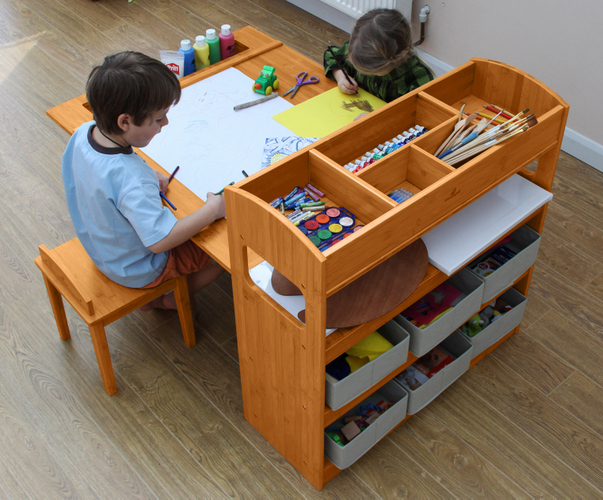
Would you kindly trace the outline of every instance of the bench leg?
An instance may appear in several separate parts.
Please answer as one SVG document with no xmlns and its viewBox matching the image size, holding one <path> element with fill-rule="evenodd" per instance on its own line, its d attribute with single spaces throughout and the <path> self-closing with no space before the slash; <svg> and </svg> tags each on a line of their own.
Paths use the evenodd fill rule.
<svg viewBox="0 0 603 500">
<path fill-rule="evenodd" d="M 105 391 L 110 395 L 117 393 L 116 383 L 113 370 L 104 327 L 100 322 L 89 326 L 91 336 L 101 376 Z"/>
<path fill-rule="evenodd" d="M 61 340 L 70 340 L 70 333 L 62 296 L 56 288 L 44 274 L 44 280 L 55 319 Z"/>
<path fill-rule="evenodd" d="M 185 344 L 189 347 L 195 347 L 196 343 L 190 300 L 186 279 L 183 275 L 182 277 L 177 278 L 176 286 L 174 288 L 174 293 Z"/>
</svg>

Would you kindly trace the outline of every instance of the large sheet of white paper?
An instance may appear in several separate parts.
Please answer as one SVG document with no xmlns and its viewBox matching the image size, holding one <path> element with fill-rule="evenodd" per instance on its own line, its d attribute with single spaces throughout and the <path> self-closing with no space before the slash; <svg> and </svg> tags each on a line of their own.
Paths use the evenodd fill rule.
<svg viewBox="0 0 603 500">
<path fill-rule="evenodd" d="M 273 116 L 291 107 L 291 103 L 280 97 L 239 111 L 233 111 L 234 106 L 263 97 L 252 90 L 253 80 L 234 68 L 230 68 L 183 89 L 181 101 L 168 112 L 169 123 L 142 151 L 169 172 L 180 166 L 176 177 L 195 194 L 205 201 L 207 192 L 217 192 L 231 182 L 238 182 L 244 178 L 243 170 L 250 176 L 261 169 L 266 138 L 292 136 L 291 131 L 274 120 Z"/>
<path fill-rule="evenodd" d="M 457 213 L 437 226 L 422 237 L 428 251 L 430 263 L 448 275 L 452 274 L 475 258 L 507 232 L 552 199 L 552 194 L 517 174 L 497 186 Z"/>
</svg>

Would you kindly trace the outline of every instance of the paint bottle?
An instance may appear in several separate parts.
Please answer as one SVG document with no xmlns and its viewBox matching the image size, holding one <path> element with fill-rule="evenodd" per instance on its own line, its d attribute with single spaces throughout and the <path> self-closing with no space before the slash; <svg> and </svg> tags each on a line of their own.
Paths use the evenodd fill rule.
<svg viewBox="0 0 603 500">
<path fill-rule="evenodd" d="M 183 75 L 186 76 L 196 71 L 195 60 L 195 54 L 194 50 L 191 45 L 190 40 L 181 40 L 181 46 L 179 50 L 184 56 L 184 71 Z"/>
<path fill-rule="evenodd" d="M 220 52 L 222 60 L 235 54 L 235 46 L 234 35 L 231 31 L 231 26 L 227 24 L 221 25 L 221 32 L 218 36 L 220 41 Z"/>
<path fill-rule="evenodd" d="M 206 42 L 209 47 L 209 52 L 210 64 L 215 64 L 221 60 L 220 53 L 220 41 L 216 34 L 216 29 L 207 29 L 205 39 L 206 37 Z"/>
<path fill-rule="evenodd" d="M 204 36 L 201 35 L 196 37 L 196 40 L 193 48 L 195 52 L 195 57 L 196 69 L 199 70 L 206 67 L 210 65 L 209 52 L 209 47 L 206 42 Z"/>
</svg>

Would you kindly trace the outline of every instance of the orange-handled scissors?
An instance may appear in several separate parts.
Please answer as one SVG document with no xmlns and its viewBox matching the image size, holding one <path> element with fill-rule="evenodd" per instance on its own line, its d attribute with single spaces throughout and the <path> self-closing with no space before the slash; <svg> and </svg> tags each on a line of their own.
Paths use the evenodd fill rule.
<svg viewBox="0 0 603 500">
<path fill-rule="evenodd" d="M 311 84 L 315 84 L 319 82 L 319 77 L 311 76 L 307 81 L 305 80 L 308 75 L 307 71 L 301 71 L 297 76 L 296 84 L 283 95 L 283 97 L 291 93 L 291 98 L 293 98 L 299 88 L 303 85 Z"/>
</svg>

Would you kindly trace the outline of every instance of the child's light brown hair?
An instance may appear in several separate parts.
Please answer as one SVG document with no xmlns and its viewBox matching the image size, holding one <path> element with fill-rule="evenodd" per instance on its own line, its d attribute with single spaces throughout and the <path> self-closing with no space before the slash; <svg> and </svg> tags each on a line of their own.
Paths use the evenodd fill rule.
<svg viewBox="0 0 603 500">
<path fill-rule="evenodd" d="M 405 63 L 414 53 L 411 35 L 411 29 L 409 23 L 399 11 L 392 9 L 375 9 L 368 12 L 359 18 L 351 34 L 348 53 L 349 60 L 360 73 L 383 76 Z"/>
<path fill-rule="evenodd" d="M 123 132 L 118 125 L 118 117 L 122 114 L 129 114 L 133 119 L 134 125 L 139 126 L 156 111 L 165 109 L 177 103 L 181 95 L 181 88 L 177 77 L 160 61 L 139 52 L 127 51 L 105 57 L 104 63 L 92 69 L 86 88 L 86 94 L 97 125 L 103 132 L 121 135 Z"/>
</svg>

